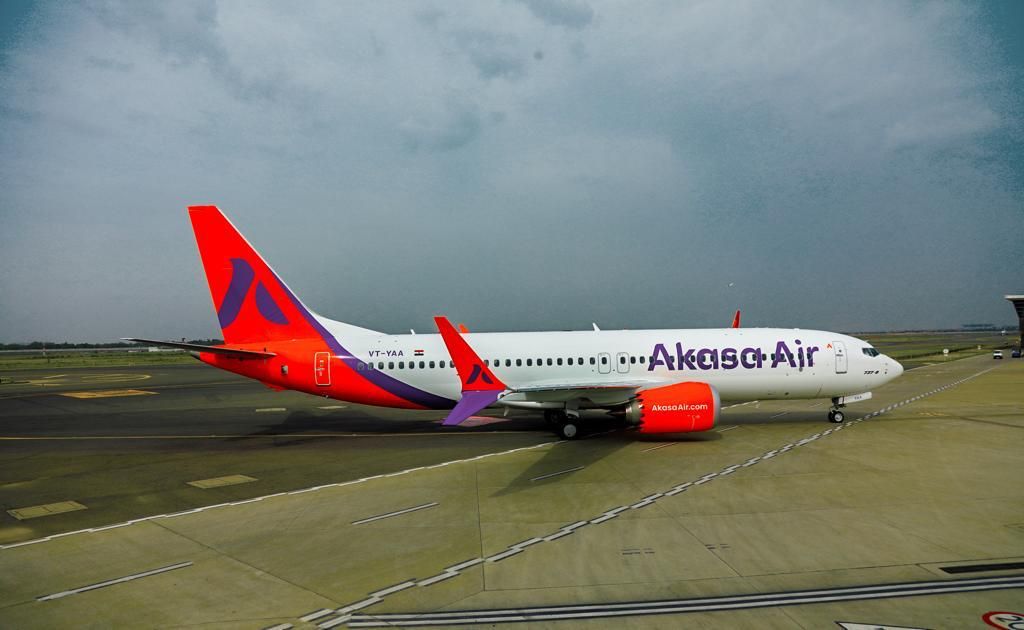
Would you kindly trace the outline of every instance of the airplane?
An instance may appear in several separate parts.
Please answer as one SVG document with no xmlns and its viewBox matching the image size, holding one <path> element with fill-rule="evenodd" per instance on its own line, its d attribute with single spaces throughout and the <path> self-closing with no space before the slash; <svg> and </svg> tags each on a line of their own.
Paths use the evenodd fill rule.
<svg viewBox="0 0 1024 630">
<path fill-rule="evenodd" d="M 354 403 L 396 408 L 449 410 L 443 425 L 454 426 L 489 407 L 538 411 L 562 439 L 577 438 L 585 426 L 580 410 L 606 410 L 625 427 L 641 434 L 667 434 L 709 430 L 718 422 L 723 402 L 831 398 L 828 420 L 843 423 L 845 405 L 871 398 L 870 390 L 899 377 L 904 367 L 863 340 L 837 333 L 817 330 L 739 327 L 739 312 L 729 329 L 599 330 L 578 331 L 470 333 L 463 323 L 456 329 L 445 316 L 434 317 L 439 334 L 388 334 L 322 317 L 303 304 L 216 206 L 190 206 L 188 211 L 225 343 L 215 346 L 136 338 L 126 340 L 188 350 L 204 363 L 257 380 L 276 390 L 293 390 Z"/>
</svg>

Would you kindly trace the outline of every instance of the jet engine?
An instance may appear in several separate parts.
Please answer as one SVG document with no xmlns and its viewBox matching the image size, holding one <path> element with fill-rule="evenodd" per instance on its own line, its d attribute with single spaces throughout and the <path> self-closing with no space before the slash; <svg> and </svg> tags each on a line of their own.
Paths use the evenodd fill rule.
<svg viewBox="0 0 1024 630">
<path fill-rule="evenodd" d="M 700 382 L 684 382 L 640 391 L 625 409 L 625 417 L 627 424 L 638 428 L 640 433 L 650 434 L 692 432 L 709 430 L 717 423 L 721 407 L 719 394 L 713 386 Z"/>
</svg>

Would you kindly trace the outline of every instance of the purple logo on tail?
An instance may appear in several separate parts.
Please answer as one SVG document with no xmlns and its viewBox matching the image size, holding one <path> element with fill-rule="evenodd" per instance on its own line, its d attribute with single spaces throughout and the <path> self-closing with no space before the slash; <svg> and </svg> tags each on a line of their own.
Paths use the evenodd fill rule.
<svg viewBox="0 0 1024 630">
<path fill-rule="evenodd" d="M 233 323 L 239 314 L 255 278 L 255 273 L 251 265 L 242 258 L 233 258 L 229 260 L 232 265 L 232 276 L 226 293 L 218 311 L 218 318 L 221 328 L 225 329 Z M 255 298 L 257 309 L 264 319 L 274 324 L 285 325 L 289 323 L 286 317 L 261 281 L 257 283 Z"/>
<path fill-rule="evenodd" d="M 484 373 L 480 364 L 474 364 L 473 368 L 469 377 L 466 382 L 467 386 L 474 383 L 479 379 L 482 379 L 487 385 L 493 385 L 493 381 L 485 372 Z"/>
</svg>

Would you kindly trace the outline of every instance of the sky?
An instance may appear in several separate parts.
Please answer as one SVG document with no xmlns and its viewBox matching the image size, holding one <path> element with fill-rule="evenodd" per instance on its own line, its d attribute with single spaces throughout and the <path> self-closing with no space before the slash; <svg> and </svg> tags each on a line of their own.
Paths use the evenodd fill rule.
<svg viewBox="0 0 1024 630">
<path fill-rule="evenodd" d="M 1024 2 L 592 2 L 581 0 L 501 0 L 494 2 L 28 2 L 12 0 L 0 12 L 0 341 L 105 341 L 127 336 L 209 338 L 220 333 L 187 218 L 186 205 L 216 203 L 308 306 L 327 317 L 386 332 L 433 332 L 432 315 L 445 314 L 477 331 L 575 329 L 720 327 L 742 308 L 744 325 L 867 331 L 960 327 L 961 323 L 1014 323 L 1013 309 L 1001 296 L 1024 290 Z"/>
</svg>

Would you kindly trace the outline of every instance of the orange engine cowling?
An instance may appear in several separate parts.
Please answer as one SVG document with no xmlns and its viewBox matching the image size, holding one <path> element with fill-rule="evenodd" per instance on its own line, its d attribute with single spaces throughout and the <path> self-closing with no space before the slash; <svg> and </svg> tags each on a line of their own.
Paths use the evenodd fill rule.
<svg viewBox="0 0 1024 630">
<path fill-rule="evenodd" d="M 720 399 L 717 390 L 709 384 L 700 382 L 684 382 L 645 390 L 638 393 L 637 398 L 630 402 L 625 411 L 625 416 L 628 423 L 639 428 L 640 433 L 674 433 L 704 431 L 713 428 L 718 420 L 720 409 Z"/>
</svg>

